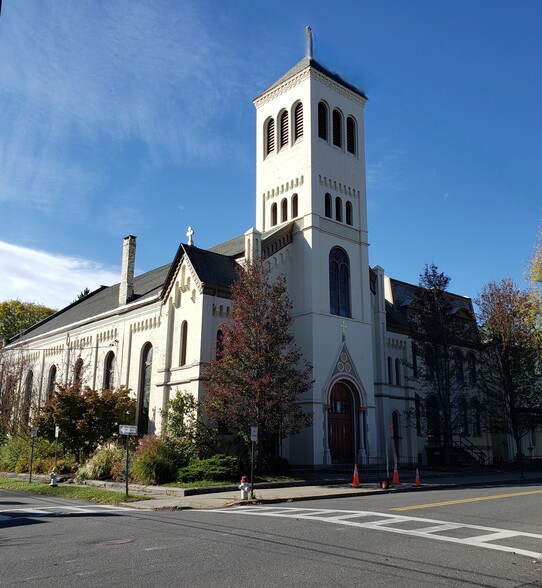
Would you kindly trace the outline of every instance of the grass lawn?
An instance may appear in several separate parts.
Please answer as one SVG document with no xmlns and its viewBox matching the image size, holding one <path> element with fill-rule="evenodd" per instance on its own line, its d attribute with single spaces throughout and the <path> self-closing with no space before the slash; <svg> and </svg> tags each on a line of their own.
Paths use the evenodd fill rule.
<svg viewBox="0 0 542 588">
<path fill-rule="evenodd" d="M 36 494 L 54 496 L 72 499 L 88 501 L 101 504 L 118 505 L 122 503 L 139 501 L 148 499 L 146 496 L 129 495 L 127 500 L 125 497 L 125 492 L 120 492 L 107 490 L 85 486 L 85 487 L 70 485 L 59 485 L 56 487 L 52 487 L 48 484 L 37 482 L 29 482 L 7 478 L 0 478 L 0 489 L 27 492 Z"/>
</svg>

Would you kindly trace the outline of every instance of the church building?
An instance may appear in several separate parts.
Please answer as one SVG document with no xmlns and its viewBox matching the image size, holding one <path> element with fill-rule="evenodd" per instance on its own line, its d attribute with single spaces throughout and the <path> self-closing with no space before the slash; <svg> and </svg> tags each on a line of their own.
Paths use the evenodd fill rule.
<svg viewBox="0 0 542 588">
<path fill-rule="evenodd" d="M 122 245 L 122 272 L 119 284 L 99 288 L 9 341 L 6 349 L 23 350 L 27 359 L 26 372 L 20 383 L 23 397 L 43 405 L 57 383 L 80 381 L 94 389 L 129 387 L 137 399 L 137 422 L 140 434 L 160 432 L 162 410 L 176 391 L 187 391 L 202 400 L 206 391 L 201 378 L 202 364 L 215 359 L 221 326 L 231 315 L 230 290 L 240 263 L 257 255 L 269 261 L 272 277 L 284 273 L 293 307 L 295 339 L 305 358 L 312 364 L 314 385 L 299 402 L 314 415 L 312 427 L 285 440 L 281 451 L 291 464 L 318 468 L 345 463 L 386 462 L 386 458 L 426 464 L 434 458 L 431 441 L 420 425 L 420 401 L 412 371 L 415 359 L 409 333 L 408 308 L 415 297 L 416 286 L 389 278 L 382 267 L 369 265 L 364 129 L 365 93 L 315 61 L 309 33 L 306 56 L 253 100 L 256 111 L 256 167 L 255 224 L 243 234 L 209 249 L 195 247 L 191 228 L 169 264 L 135 277 L 136 237 L 127 235 Z M 491 438 L 480 425 L 480 405 L 474 393 L 465 397 L 465 436 L 484 452 L 491 453 Z M 468 342 L 459 351 L 464 362 L 466 387 L 476 388 L 476 354 Z M 471 299 L 450 294 L 455 310 L 473 318 Z"/>
</svg>

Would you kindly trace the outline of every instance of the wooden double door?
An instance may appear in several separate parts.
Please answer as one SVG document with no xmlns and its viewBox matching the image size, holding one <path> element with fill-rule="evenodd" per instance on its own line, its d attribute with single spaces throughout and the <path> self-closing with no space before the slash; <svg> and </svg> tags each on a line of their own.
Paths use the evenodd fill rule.
<svg viewBox="0 0 542 588">
<path fill-rule="evenodd" d="M 328 440 L 332 463 L 335 464 L 347 463 L 351 464 L 355 462 L 355 441 L 356 437 L 354 420 L 355 412 L 353 397 L 351 392 L 344 384 L 338 383 L 333 386 L 330 396 L 330 406 L 328 414 Z"/>
</svg>

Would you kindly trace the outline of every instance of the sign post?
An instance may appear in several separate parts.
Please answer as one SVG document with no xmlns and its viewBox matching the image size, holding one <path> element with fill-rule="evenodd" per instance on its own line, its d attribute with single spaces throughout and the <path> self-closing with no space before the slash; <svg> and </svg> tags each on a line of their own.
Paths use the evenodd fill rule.
<svg viewBox="0 0 542 588">
<path fill-rule="evenodd" d="M 252 444 L 251 451 L 251 499 L 254 495 L 254 467 L 255 449 L 255 445 L 258 440 L 258 426 L 251 426 L 251 446 Z"/>
<path fill-rule="evenodd" d="M 35 439 L 37 436 L 38 432 L 38 428 L 36 427 L 32 427 L 31 430 L 31 440 L 32 438 L 31 445 L 30 467 L 29 478 L 29 483 L 33 482 L 32 481 L 33 458 L 34 452 Z"/>
<path fill-rule="evenodd" d="M 60 428 L 57 424 L 55 427 L 55 463 L 53 472 L 54 470 L 56 473 L 57 466 L 58 446 L 58 440 Z"/>
<path fill-rule="evenodd" d="M 129 436 L 137 436 L 137 426 L 133 425 L 119 425 L 119 434 L 125 436 L 126 448 L 125 485 L 125 496 L 128 500 L 129 461 Z"/>
</svg>

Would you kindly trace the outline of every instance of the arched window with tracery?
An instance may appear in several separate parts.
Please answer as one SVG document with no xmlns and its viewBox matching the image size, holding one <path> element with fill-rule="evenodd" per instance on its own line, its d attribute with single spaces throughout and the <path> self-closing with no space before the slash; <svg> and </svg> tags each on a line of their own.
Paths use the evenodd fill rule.
<svg viewBox="0 0 542 588">
<path fill-rule="evenodd" d="M 342 135 L 343 135 L 342 124 L 342 114 L 338 109 L 334 109 L 332 114 L 333 132 L 333 145 L 338 147 L 342 147 L 343 140 Z"/>
<path fill-rule="evenodd" d="M 330 250 L 329 259 L 330 300 L 330 313 L 339 316 L 350 317 L 350 283 L 349 260 L 345 251 L 337 246 Z"/>
<path fill-rule="evenodd" d="M 356 122 L 353 117 L 349 116 L 346 123 L 346 137 L 347 151 L 353 154 L 357 153 L 356 152 Z"/>
<path fill-rule="evenodd" d="M 140 371 L 140 376 L 138 400 L 138 433 L 145 436 L 149 431 L 149 418 L 150 404 L 151 382 L 152 370 L 153 348 L 151 343 L 146 343 L 142 349 Z"/>
<path fill-rule="evenodd" d="M 400 359 L 396 358 L 395 361 L 395 384 L 399 386 L 402 384 L 401 369 L 401 363 Z"/>
<path fill-rule="evenodd" d="M 264 127 L 265 139 L 264 143 L 265 147 L 265 157 L 273 153 L 275 149 L 275 122 L 273 118 L 269 118 Z"/>
<path fill-rule="evenodd" d="M 289 132 L 289 119 L 287 111 L 283 111 L 280 117 L 280 140 L 279 149 L 282 149 L 288 146 Z"/>
<path fill-rule="evenodd" d="M 336 196 L 335 203 L 335 217 L 337 221 L 342 222 L 342 202 L 341 198 L 337 197 Z"/>
<path fill-rule="evenodd" d="M 332 218 L 332 199 L 330 194 L 326 192 L 325 197 L 325 216 L 328 218 Z"/>
<path fill-rule="evenodd" d="M 352 203 L 349 201 L 347 201 L 345 206 L 346 214 L 346 224 L 352 226 L 353 224 L 353 214 Z"/>
<path fill-rule="evenodd" d="M 115 386 L 116 359 L 113 351 L 110 351 L 106 356 L 104 364 L 104 377 L 103 388 L 109 390 L 113 390 Z"/>
<path fill-rule="evenodd" d="M 286 222 L 288 218 L 288 203 L 286 198 L 283 198 L 281 202 L 281 222 Z"/>
<path fill-rule="evenodd" d="M 318 104 L 318 137 L 326 141 L 328 140 L 328 107 L 324 102 L 320 101 Z"/>
<path fill-rule="evenodd" d="M 304 130 L 303 129 L 303 105 L 300 101 L 294 108 L 294 142 L 295 142 L 302 138 Z"/>
<path fill-rule="evenodd" d="M 292 195 L 291 202 L 291 214 L 292 218 L 296 218 L 298 215 L 298 197 L 297 193 L 296 193 Z"/>
<path fill-rule="evenodd" d="M 276 203 L 273 203 L 271 207 L 271 226 L 273 226 L 277 225 L 278 220 L 277 205 Z"/>
<path fill-rule="evenodd" d="M 180 366 L 184 366 L 186 364 L 187 354 L 187 340 L 188 330 L 187 332 L 188 326 L 187 321 L 183 321 L 181 325 L 181 330 L 180 353 Z"/>
</svg>

